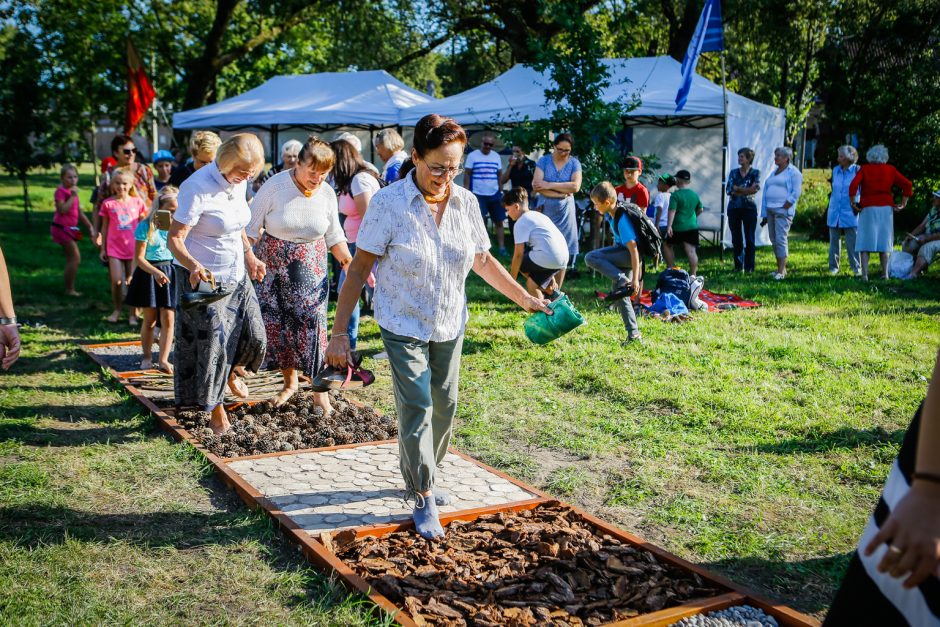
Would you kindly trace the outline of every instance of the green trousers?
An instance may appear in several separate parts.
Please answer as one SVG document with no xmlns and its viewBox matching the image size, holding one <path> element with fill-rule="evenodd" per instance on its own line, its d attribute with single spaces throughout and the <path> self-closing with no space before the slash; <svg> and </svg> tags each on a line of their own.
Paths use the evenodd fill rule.
<svg viewBox="0 0 940 627">
<path fill-rule="evenodd" d="M 452 432 L 458 396 L 458 384 L 463 335 L 446 342 L 426 342 L 410 337 L 402 336 L 380 329 L 391 368 L 399 428 L 400 467 L 407 489 L 426 493 L 434 484 L 436 468 L 446 454 Z"/>
</svg>

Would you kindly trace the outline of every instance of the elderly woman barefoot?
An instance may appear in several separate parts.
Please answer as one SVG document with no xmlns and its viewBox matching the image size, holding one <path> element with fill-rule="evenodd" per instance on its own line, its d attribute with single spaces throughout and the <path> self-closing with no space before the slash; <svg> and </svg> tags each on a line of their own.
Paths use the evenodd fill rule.
<svg viewBox="0 0 940 627">
<path fill-rule="evenodd" d="M 238 133 L 222 144 L 214 162 L 198 170 L 182 184 L 169 234 L 168 246 L 180 268 L 175 346 L 174 388 L 177 407 L 197 407 L 212 414 L 210 426 L 219 434 L 230 427 L 223 404 L 226 382 L 236 396 L 247 397 L 247 387 L 235 375 L 242 369 L 257 371 L 265 354 L 266 340 L 258 302 L 250 279 L 264 279 L 265 265 L 254 256 L 244 230 L 252 217 L 246 199 L 246 184 L 263 166 L 263 147 L 255 135 Z M 213 282 L 227 293 L 224 297 L 190 307 L 184 306 L 184 294 L 197 290 L 207 282 Z"/>
<path fill-rule="evenodd" d="M 345 269 L 352 259 L 339 219 L 336 193 L 324 182 L 334 164 L 334 154 L 329 145 L 315 136 L 310 136 L 299 152 L 299 158 L 291 169 L 275 174 L 260 189 L 251 206 L 252 219 L 247 229 L 248 236 L 255 245 L 259 257 L 266 265 L 266 276 L 258 287 L 258 297 L 267 336 L 267 368 L 280 368 L 284 378 L 283 388 L 274 400 L 275 405 L 283 405 L 298 389 L 300 371 L 312 379 L 324 366 L 327 341 L 327 311 L 329 288 L 327 265 L 327 250 L 331 252 Z M 327 412 L 331 411 L 328 393 L 316 393 L 313 401 Z"/>
<path fill-rule="evenodd" d="M 390 361 L 399 427 L 400 466 L 406 486 L 416 500 L 413 516 L 417 532 L 428 539 L 444 535 L 436 505 L 448 503 L 448 495 L 434 491 L 436 468 L 446 454 L 456 410 L 460 354 L 468 315 L 464 283 L 471 268 L 488 283 L 527 311 L 549 311 L 547 303 L 528 294 L 488 252 L 490 244 L 474 194 L 452 183 L 461 170 L 460 163 L 467 140 L 466 133 L 454 120 L 431 114 L 417 122 L 411 156 L 416 167 L 400 182 L 376 192 L 358 233 L 357 250 L 338 301 L 332 336 L 327 349 L 327 361 L 335 367 L 345 368 L 352 358 L 347 335 L 348 320 L 371 268 L 377 261 L 377 274 L 374 311 Z"/>
</svg>

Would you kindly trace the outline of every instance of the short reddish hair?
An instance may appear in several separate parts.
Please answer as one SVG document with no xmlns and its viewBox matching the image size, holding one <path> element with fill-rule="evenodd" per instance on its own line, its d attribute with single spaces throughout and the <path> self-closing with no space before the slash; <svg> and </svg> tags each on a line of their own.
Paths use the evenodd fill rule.
<svg viewBox="0 0 940 627">
<path fill-rule="evenodd" d="M 467 136 L 465 131 L 454 119 L 435 114 L 429 114 L 420 119 L 414 129 L 413 149 L 417 152 L 418 156 L 423 158 L 427 152 L 437 149 L 443 145 L 457 142 L 467 145 Z"/>
</svg>

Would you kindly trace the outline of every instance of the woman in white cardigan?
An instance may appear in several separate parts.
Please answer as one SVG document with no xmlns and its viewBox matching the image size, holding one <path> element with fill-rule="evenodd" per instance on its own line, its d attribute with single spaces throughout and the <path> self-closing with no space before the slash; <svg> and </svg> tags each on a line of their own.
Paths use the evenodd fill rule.
<svg viewBox="0 0 940 627">
<path fill-rule="evenodd" d="M 779 147 L 774 150 L 774 162 L 777 167 L 766 180 L 763 187 L 763 196 L 761 212 L 762 220 L 760 225 L 767 226 L 777 262 L 777 269 L 773 274 L 774 280 L 783 280 L 786 276 L 786 266 L 788 255 L 788 236 L 802 188 L 803 177 L 800 171 L 791 164 L 793 151 L 786 147 Z"/>
</svg>

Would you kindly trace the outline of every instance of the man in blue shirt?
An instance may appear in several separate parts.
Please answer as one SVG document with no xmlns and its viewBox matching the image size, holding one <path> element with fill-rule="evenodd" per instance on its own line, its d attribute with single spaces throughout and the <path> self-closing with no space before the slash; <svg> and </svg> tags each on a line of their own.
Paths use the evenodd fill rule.
<svg viewBox="0 0 940 627">
<path fill-rule="evenodd" d="M 495 136 L 487 131 L 482 137 L 481 148 L 470 153 L 466 158 L 464 180 L 466 188 L 475 195 L 479 203 L 484 222 L 489 217 L 496 227 L 496 235 L 499 255 L 504 257 L 509 255 L 505 245 L 504 223 L 506 219 L 506 213 L 502 203 L 501 187 L 500 182 L 502 160 L 498 153 L 493 150 L 495 143 Z"/>
<path fill-rule="evenodd" d="M 612 281 L 612 291 L 608 298 L 615 301 L 627 332 L 627 343 L 643 338 L 639 330 L 632 300 L 639 300 L 642 290 L 643 267 L 636 241 L 636 233 L 628 216 L 623 211 L 617 212 L 617 193 L 611 182 L 603 181 L 591 191 L 591 200 L 598 212 L 605 217 L 612 230 L 614 237 L 614 245 L 590 251 L 584 258 L 587 266 L 601 273 Z"/>
</svg>

